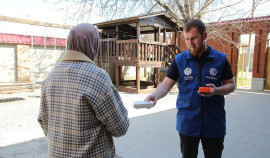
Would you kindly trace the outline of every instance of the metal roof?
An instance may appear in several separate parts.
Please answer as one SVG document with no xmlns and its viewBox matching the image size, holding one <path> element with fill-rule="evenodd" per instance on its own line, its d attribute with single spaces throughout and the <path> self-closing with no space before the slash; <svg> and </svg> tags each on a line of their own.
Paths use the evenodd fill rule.
<svg viewBox="0 0 270 158">
<path fill-rule="evenodd" d="M 258 17 L 250 18 L 239 19 L 233 20 L 223 21 L 219 22 L 207 23 L 207 25 L 221 25 L 230 24 L 245 23 L 259 22 L 266 21 L 270 21 L 270 16 L 266 16 L 262 17 Z"/>
<path fill-rule="evenodd" d="M 37 45 L 45 45 L 45 40 L 47 46 L 66 46 L 66 39 L 57 38 L 49 37 L 43 38 L 45 37 L 35 36 L 30 36 L 22 35 L 10 34 L 0 33 L 0 43 L 8 43 L 17 44 L 21 44 L 32 45 L 30 44 Z M 33 44 L 32 42 L 33 40 Z"/>
</svg>

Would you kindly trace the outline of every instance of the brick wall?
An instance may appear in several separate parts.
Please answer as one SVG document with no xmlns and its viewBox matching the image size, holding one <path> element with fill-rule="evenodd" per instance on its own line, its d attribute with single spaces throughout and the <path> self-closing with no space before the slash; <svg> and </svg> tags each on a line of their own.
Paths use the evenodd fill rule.
<svg viewBox="0 0 270 158">
<path fill-rule="evenodd" d="M 267 36 L 270 31 L 270 20 L 266 21 L 254 22 L 245 23 L 227 24 L 226 26 L 222 25 L 215 26 L 211 25 L 206 26 L 208 31 L 213 31 L 213 27 L 217 27 L 215 29 L 223 32 L 222 36 L 214 33 L 208 33 L 208 37 L 206 43 L 215 49 L 222 52 L 227 54 L 227 59 L 231 65 L 234 76 L 236 76 L 237 72 L 238 49 L 239 43 L 240 34 L 255 33 L 255 46 L 254 50 L 253 73 L 253 78 L 264 78 L 265 74 L 266 61 L 267 41 Z M 184 38 L 182 33 L 178 32 L 177 44 L 182 51 L 185 51 L 187 48 L 185 44 Z"/>
</svg>

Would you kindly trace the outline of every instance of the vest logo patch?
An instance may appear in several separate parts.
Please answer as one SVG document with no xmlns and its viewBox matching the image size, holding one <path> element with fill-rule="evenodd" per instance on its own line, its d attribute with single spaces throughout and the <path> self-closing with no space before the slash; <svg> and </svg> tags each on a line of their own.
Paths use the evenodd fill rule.
<svg viewBox="0 0 270 158">
<path fill-rule="evenodd" d="M 186 80 L 192 80 L 195 78 L 192 76 L 188 76 L 191 75 L 192 71 L 192 69 L 188 67 L 184 69 L 184 74 L 187 76 L 183 78 Z"/>
<path fill-rule="evenodd" d="M 211 68 L 209 71 L 210 75 L 212 76 L 216 76 L 217 72 L 218 71 L 214 68 Z"/>
<path fill-rule="evenodd" d="M 186 69 L 185 67 L 184 74 L 188 76 L 189 75 L 192 73 L 192 69 L 188 67 Z"/>
</svg>

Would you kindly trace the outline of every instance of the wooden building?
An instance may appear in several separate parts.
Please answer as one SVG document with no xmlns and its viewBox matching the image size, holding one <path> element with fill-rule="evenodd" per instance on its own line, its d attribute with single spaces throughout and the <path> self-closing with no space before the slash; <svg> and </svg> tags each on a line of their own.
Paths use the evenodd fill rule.
<svg viewBox="0 0 270 158">
<path fill-rule="evenodd" d="M 183 25 L 174 17 L 167 12 L 160 12 L 138 16 L 122 19 L 93 24 L 99 29 L 100 35 L 100 47 L 96 62 L 100 67 L 102 63 L 114 63 L 115 70 L 115 74 L 112 80 L 115 81 L 116 86 L 119 90 L 136 93 L 142 93 L 152 91 L 148 88 L 152 86 L 155 88 L 159 84 L 160 68 L 168 66 L 177 54 L 181 52 L 179 48 L 175 45 L 177 37 L 169 41 L 167 41 L 166 35 L 171 32 L 174 33 L 182 29 Z M 122 80 L 122 66 L 136 66 L 136 80 Z M 152 82 L 142 81 L 140 74 L 141 69 L 147 67 L 154 68 L 154 81 Z M 143 40 L 142 37 L 146 35 L 152 36 L 155 40 Z"/>
</svg>

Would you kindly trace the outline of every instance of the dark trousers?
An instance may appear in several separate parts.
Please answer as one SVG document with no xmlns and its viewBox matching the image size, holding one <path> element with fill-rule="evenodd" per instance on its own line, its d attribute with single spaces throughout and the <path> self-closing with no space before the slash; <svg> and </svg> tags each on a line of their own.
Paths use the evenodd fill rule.
<svg viewBox="0 0 270 158">
<path fill-rule="evenodd" d="M 181 143 L 180 147 L 182 154 L 182 158 L 197 158 L 198 152 L 198 148 L 200 140 L 201 140 L 202 145 L 204 153 L 205 158 L 221 158 L 222 154 L 222 151 L 224 147 L 223 145 L 224 141 L 224 137 L 222 138 L 200 138 L 188 136 L 181 134 L 179 134 Z"/>
</svg>

